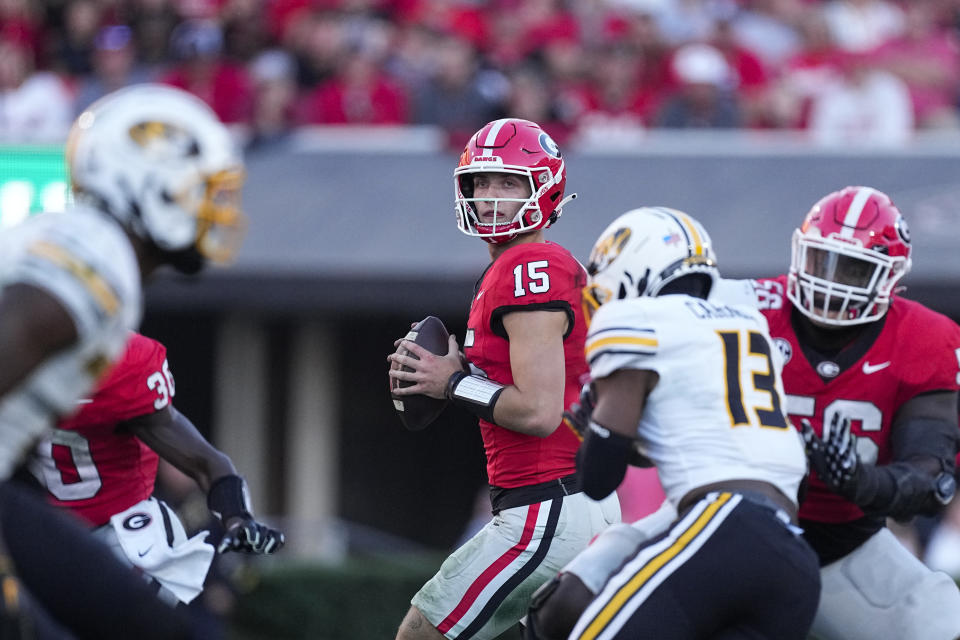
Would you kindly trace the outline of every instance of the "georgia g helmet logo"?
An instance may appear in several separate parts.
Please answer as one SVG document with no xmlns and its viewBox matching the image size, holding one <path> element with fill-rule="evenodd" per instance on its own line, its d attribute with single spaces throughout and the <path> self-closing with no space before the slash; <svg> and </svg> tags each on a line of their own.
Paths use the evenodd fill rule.
<svg viewBox="0 0 960 640">
<path fill-rule="evenodd" d="M 558 146 L 546 132 L 542 132 L 539 137 L 539 142 L 542 149 L 549 155 L 555 158 L 561 158 L 561 153 Z"/>
<path fill-rule="evenodd" d="M 897 219 L 895 225 L 899 235 L 903 241 L 908 244 L 911 242 L 911 237 L 908 225 L 901 214 Z"/>
</svg>

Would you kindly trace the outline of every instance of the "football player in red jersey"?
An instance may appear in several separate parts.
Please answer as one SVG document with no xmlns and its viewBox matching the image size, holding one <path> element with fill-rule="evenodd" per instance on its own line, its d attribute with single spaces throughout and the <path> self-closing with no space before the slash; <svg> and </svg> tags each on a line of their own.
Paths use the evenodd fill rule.
<svg viewBox="0 0 960 640">
<path fill-rule="evenodd" d="M 491 262 L 477 283 L 470 310 L 462 355 L 454 335 L 447 356 L 439 357 L 406 340 L 397 341 L 398 351 L 389 356 L 391 378 L 415 383 L 394 393 L 446 398 L 477 415 L 485 448 L 494 519 L 445 561 L 437 574 L 416 594 L 398 633 L 398 640 L 450 638 L 494 638 L 524 617 L 532 593 L 589 543 L 589 539 L 620 518 L 615 496 L 599 504 L 583 495 L 574 462 L 580 439 L 561 423 L 563 410 L 580 396 L 580 376 L 587 371 L 583 348 L 586 331 L 580 292 L 586 281 L 585 270 L 566 249 L 545 239 L 544 230 L 559 218 L 565 202 L 566 165 L 556 144 L 536 123 L 519 119 L 502 119 L 486 124 L 469 141 L 453 174 L 459 230 L 487 241 Z"/>
<path fill-rule="evenodd" d="M 165 503 L 152 496 L 160 456 L 194 479 L 208 495 L 208 506 L 226 529 L 217 550 L 237 550 L 270 555 L 284 544 L 284 534 L 258 522 L 253 516 L 246 485 L 227 456 L 212 446 L 172 404 L 175 388 L 164 345 L 134 332 L 121 359 L 75 415 L 58 423 L 57 428 L 38 445 L 33 471 L 48 489 L 50 502 L 75 514 L 94 528 L 94 534 L 112 548 L 119 558 L 138 568 L 157 585 L 159 595 L 167 601 L 188 603 L 200 593 L 215 550 L 206 540 L 206 530 L 189 539 L 176 514 Z"/>
<path fill-rule="evenodd" d="M 896 295 L 898 282 L 911 268 L 911 247 L 908 226 L 889 196 L 869 187 L 849 187 L 827 195 L 814 205 L 795 234 L 789 274 L 757 281 L 755 294 L 784 360 L 783 377 L 791 420 L 804 433 L 812 472 L 800 515 L 805 536 L 820 556 L 823 588 L 813 633 L 823 640 L 897 639 L 944 640 L 960 636 L 960 592 L 946 574 L 929 571 L 900 544 L 884 526 L 886 516 L 902 519 L 932 513 L 954 498 L 954 463 L 958 448 L 957 402 L 960 385 L 960 328 L 951 320 L 919 304 Z"/>
</svg>

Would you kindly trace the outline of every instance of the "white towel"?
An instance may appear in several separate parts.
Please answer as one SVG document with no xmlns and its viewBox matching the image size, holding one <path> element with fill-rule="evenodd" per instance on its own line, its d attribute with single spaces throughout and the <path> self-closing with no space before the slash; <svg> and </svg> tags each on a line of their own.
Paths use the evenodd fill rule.
<svg viewBox="0 0 960 640">
<path fill-rule="evenodd" d="M 190 603 L 202 590 L 204 581 L 215 554 L 215 548 L 205 541 L 210 532 L 204 530 L 189 538 L 175 513 L 164 503 L 152 497 L 110 517 L 110 521 L 122 549 L 130 562 L 154 578 L 184 603 Z M 169 525 L 173 540 L 169 542 L 167 527 L 164 521 L 164 513 L 168 516 Z"/>
</svg>

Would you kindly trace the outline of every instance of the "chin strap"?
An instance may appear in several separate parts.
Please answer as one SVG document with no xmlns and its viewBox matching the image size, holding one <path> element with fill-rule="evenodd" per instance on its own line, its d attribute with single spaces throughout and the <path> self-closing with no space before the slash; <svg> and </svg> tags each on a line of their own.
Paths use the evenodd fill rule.
<svg viewBox="0 0 960 640">
<path fill-rule="evenodd" d="M 561 201 L 550 216 L 547 224 L 545 228 L 550 226 L 558 220 L 562 214 L 562 210 L 564 206 L 578 197 L 578 193 L 572 193 L 561 200 Z"/>
</svg>

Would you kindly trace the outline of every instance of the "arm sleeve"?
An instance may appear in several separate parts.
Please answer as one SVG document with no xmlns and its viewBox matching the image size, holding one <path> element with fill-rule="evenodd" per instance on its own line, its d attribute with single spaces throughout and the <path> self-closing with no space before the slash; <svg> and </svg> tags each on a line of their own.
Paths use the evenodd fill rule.
<svg viewBox="0 0 960 640">
<path fill-rule="evenodd" d="M 609 430 L 591 419 L 584 440 L 577 454 L 577 468 L 582 478 L 584 493 L 593 500 L 600 500 L 609 495 L 622 483 L 633 449 L 633 443 L 631 439 Z"/>
<path fill-rule="evenodd" d="M 867 513 L 889 515 L 900 520 L 917 515 L 932 515 L 942 507 L 936 496 L 936 480 L 941 473 L 953 474 L 955 470 L 954 462 L 960 440 L 956 421 L 947 421 L 928 418 L 914 418 L 896 427 L 892 435 L 894 455 L 894 463 L 880 466 L 865 465 L 856 481 L 855 492 L 851 499 Z"/>
<path fill-rule="evenodd" d="M 918 336 L 904 351 L 903 378 L 898 391 L 898 402 L 902 404 L 919 395 L 935 391 L 960 391 L 960 328 L 951 319 L 926 309 L 918 313 L 920 318 L 907 325 L 905 329 Z"/>
</svg>

